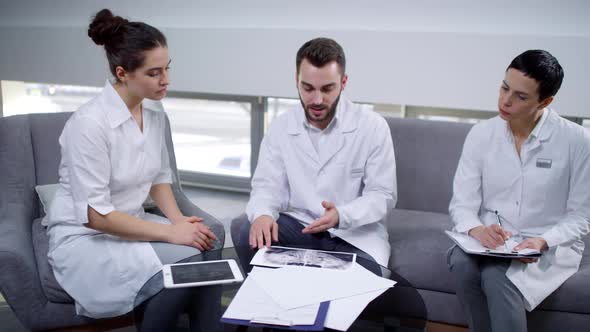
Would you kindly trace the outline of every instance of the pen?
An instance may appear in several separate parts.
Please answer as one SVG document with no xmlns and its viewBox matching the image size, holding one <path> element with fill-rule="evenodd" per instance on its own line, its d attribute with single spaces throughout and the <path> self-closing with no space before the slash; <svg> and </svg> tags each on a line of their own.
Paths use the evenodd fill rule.
<svg viewBox="0 0 590 332">
<path fill-rule="evenodd" d="M 494 212 L 497 218 L 498 223 L 502 229 L 504 228 L 501 222 L 501 220 L 499 214 L 497 210 L 494 211 Z M 504 236 L 502 236 L 504 241 L 504 245 L 507 252 L 511 251 L 507 248 L 506 240 L 504 240 Z"/>
</svg>

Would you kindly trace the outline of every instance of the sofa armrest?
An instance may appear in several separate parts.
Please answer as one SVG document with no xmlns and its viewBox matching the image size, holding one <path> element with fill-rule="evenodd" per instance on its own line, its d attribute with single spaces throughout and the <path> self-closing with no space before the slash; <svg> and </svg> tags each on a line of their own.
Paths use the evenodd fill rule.
<svg viewBox="0 0 590 332">
<path fill-rule="evenodd" d="M 46 297 L 41 286 L 32 243 L 31 222 L 27 216 L 26 206 L 21 203 L 6 203 L 3 207 L 0 217 L 0 290 L 7 302 L 23 325 L 29 328 L 33 328 L 47 302 Z"/>
<path fill-rule="evenodd" d="M 241 243 L 240 240 L 240 233 L 243 226 L 247 223 L 249 224 L 248 218 L 246 214 L 244 213 L 239 216 L 233 219 L 231 223 L 231 235 L 234 246 L 246 246 L 249 244 L 247 243 Z"/>
</svg>

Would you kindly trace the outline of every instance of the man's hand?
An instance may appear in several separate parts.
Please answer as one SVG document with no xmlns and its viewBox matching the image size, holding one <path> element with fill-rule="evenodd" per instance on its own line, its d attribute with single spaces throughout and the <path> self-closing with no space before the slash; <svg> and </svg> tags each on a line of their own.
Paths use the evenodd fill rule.
<svg viewBox="0 0 590 332">
<path fill-rule="evenodd" d="M 271 241 L 278 242 L 278 225 L 276 221 L 271 217 L 267 215 L 262 215 L 255 219 L 250 228 L 249 239 L 249 243 L 252 248 L 256 248 L 260 249 L 266 244 L 267 248 L 271 246 Z"/>
<path fill-rule="evenodd" d="M 514 248 L 515 251 L 519 251 L 527 248 L 539 251 L 544 251 L 548 249 L 547 241 L 540 237 L 535 237 L 533 238 L 528 238 L 523 241 Z M 526 263 L 533 263 L 538 261 L 538 258 L 519 258 L 520 261 Z"/>
<path fill-rule="evenodd" d="M 512 233 L 503 229 L 497 224 L 494 224 L 490 226 L 481 225 L 473 228 L 469 230 L 468 234 L 476 239 L 484 246 L 491 249 L 496 249 L 499 245 L 504 245 L 505 241 L 509 239 L 512 235 Z"/>
<path fill-rule="evenodd" d="M 329 229 L 337 226 L 339 222 L 339 214 L 336 208 L 334 203 L 326 201 L 322 201 L 322 206 L 324 207 L 325 211 L 324 215 L 303 229 L 302 232 L 304 234 L 311 234 L 326 231 Z"/>
</svg>

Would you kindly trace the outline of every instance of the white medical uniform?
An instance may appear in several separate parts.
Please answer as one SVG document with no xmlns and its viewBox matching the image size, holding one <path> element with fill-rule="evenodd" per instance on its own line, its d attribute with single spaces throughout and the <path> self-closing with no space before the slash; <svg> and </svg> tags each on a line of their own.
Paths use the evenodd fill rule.
<svg viewBox="0 0 590 332">
<path fill-rule="evenodd" d="M 586 129 L 563 118 L 550 109 L 545 109 L 541 118 L 528 138 L 522 145 L 519 158 L 513 136 L 507 122 L 498 117 L 477 123 L 467 136 L 454 181 L 453 196 L 450 206 L 450 212 L 456 231 L 466 232 L 477 226 L 498 223 L 495 214 L 489 211 L 497 211 L 504 219 L 504 227 L 513 233 L 529 237 L 543 237 L 547 242 L 549 249 L 536 263 L 526 264 L 514 259 L 505 276 L 520 290 L 524 298 L 526 309 L 531 311 L 566 280 L 578 270 L 584 248 L 583 238 L 590 230 L 590 134 Z"/>
<path fill-rule="evenodd" d="M 172 179 L 165 139 L 165 113 L 156 109 L 146 101 L 143 105 L 143 133 L 115 89 L 108 81 L 101 94 L 82 106 L 67 122 L 59 140 L 62 158 L 59 168 L 59 188 L 44 221 L 47 226 L 50 241 L 48 257 L 58 283 L 75 299 L 77 314 L 95 318 L 112 317 L 132 311 L 136 295 L 145 282 L 161 269 L 162 265 L 149 242 L 130 241 L 96 231 L 83 225 L 88 222 L 87 210 L 89 205 L 103 216 L 115 210 L 146 220 L 162 223 L 170 223 L 167 219 L 144 212 L 142 205 L 154 184 L 171 183 Z"/>
<path fill-rule="evenodd" d="M 262 142 L 258 164 L 252 180 L 252 191 L 246 211 L 250 222 L 262 215 L 270 215 L 276 220 L 280 213 L 284 213 L 307 225 L 323 215 L 325 211 L 321 204 L 323 200 L 334 202 L 339 213 L 339 225 L 329 230 L 332 235 L 339 237 L 369 254 L 381 265 L 387 266 L 390 250 L 387 230 L 382 220 L 395 205 L 397 193 L 394 150 L 390 130 L 384 118 L 375 112 L 363 109 L 341 96 L 334 119 L 322 133 L 311 133 L 315 145 L 310 137 L 308 125 L 302 106 L 298 106 L 274 120 Z"/>
</svg>

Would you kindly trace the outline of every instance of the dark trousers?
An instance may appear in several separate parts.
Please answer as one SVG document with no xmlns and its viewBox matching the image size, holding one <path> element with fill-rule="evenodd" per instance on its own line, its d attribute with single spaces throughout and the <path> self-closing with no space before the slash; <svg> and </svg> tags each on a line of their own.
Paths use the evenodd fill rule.
<svg viewBox="0 0 590 332">
<path fill-rule="evenodd" d="M 323 232 L 312 234 L 304 234 L 301 232 L 304 227 L 299 221 L 292 217 L 281 213 L 276 223 L 279 225 L 278 241 L 271 244 L 282 246 L 291 246 L 328 251 L 334 251 L 354 253 L 363 259 L 358 260 L 359 264 L 376 274 L 380 276 L 382 275 L 380 267 L 370 255 L 358 248 L 338 237 L 332 236 L 327 232 Z M 240 238 L 239 243 L 243 245 L 248 245 L 249 241 L 250 223 L 244 222 L 240 230 Z"/>
<path fill-rule="evenodd" d="M 156 331 L 175 331 L 180 315 L 187 313 L 188 315 L 191 332 L 199 332 L 222 331 L 222 326 L 219 321 L 221 317 L 220 303 L 221 293 L 221 286 L 204 286 L 202 287 L 196 287 L 169 289 L 164 289 L 137 307 L 134 312 L 137 330 L 141 332 Z"/>
</svg>

